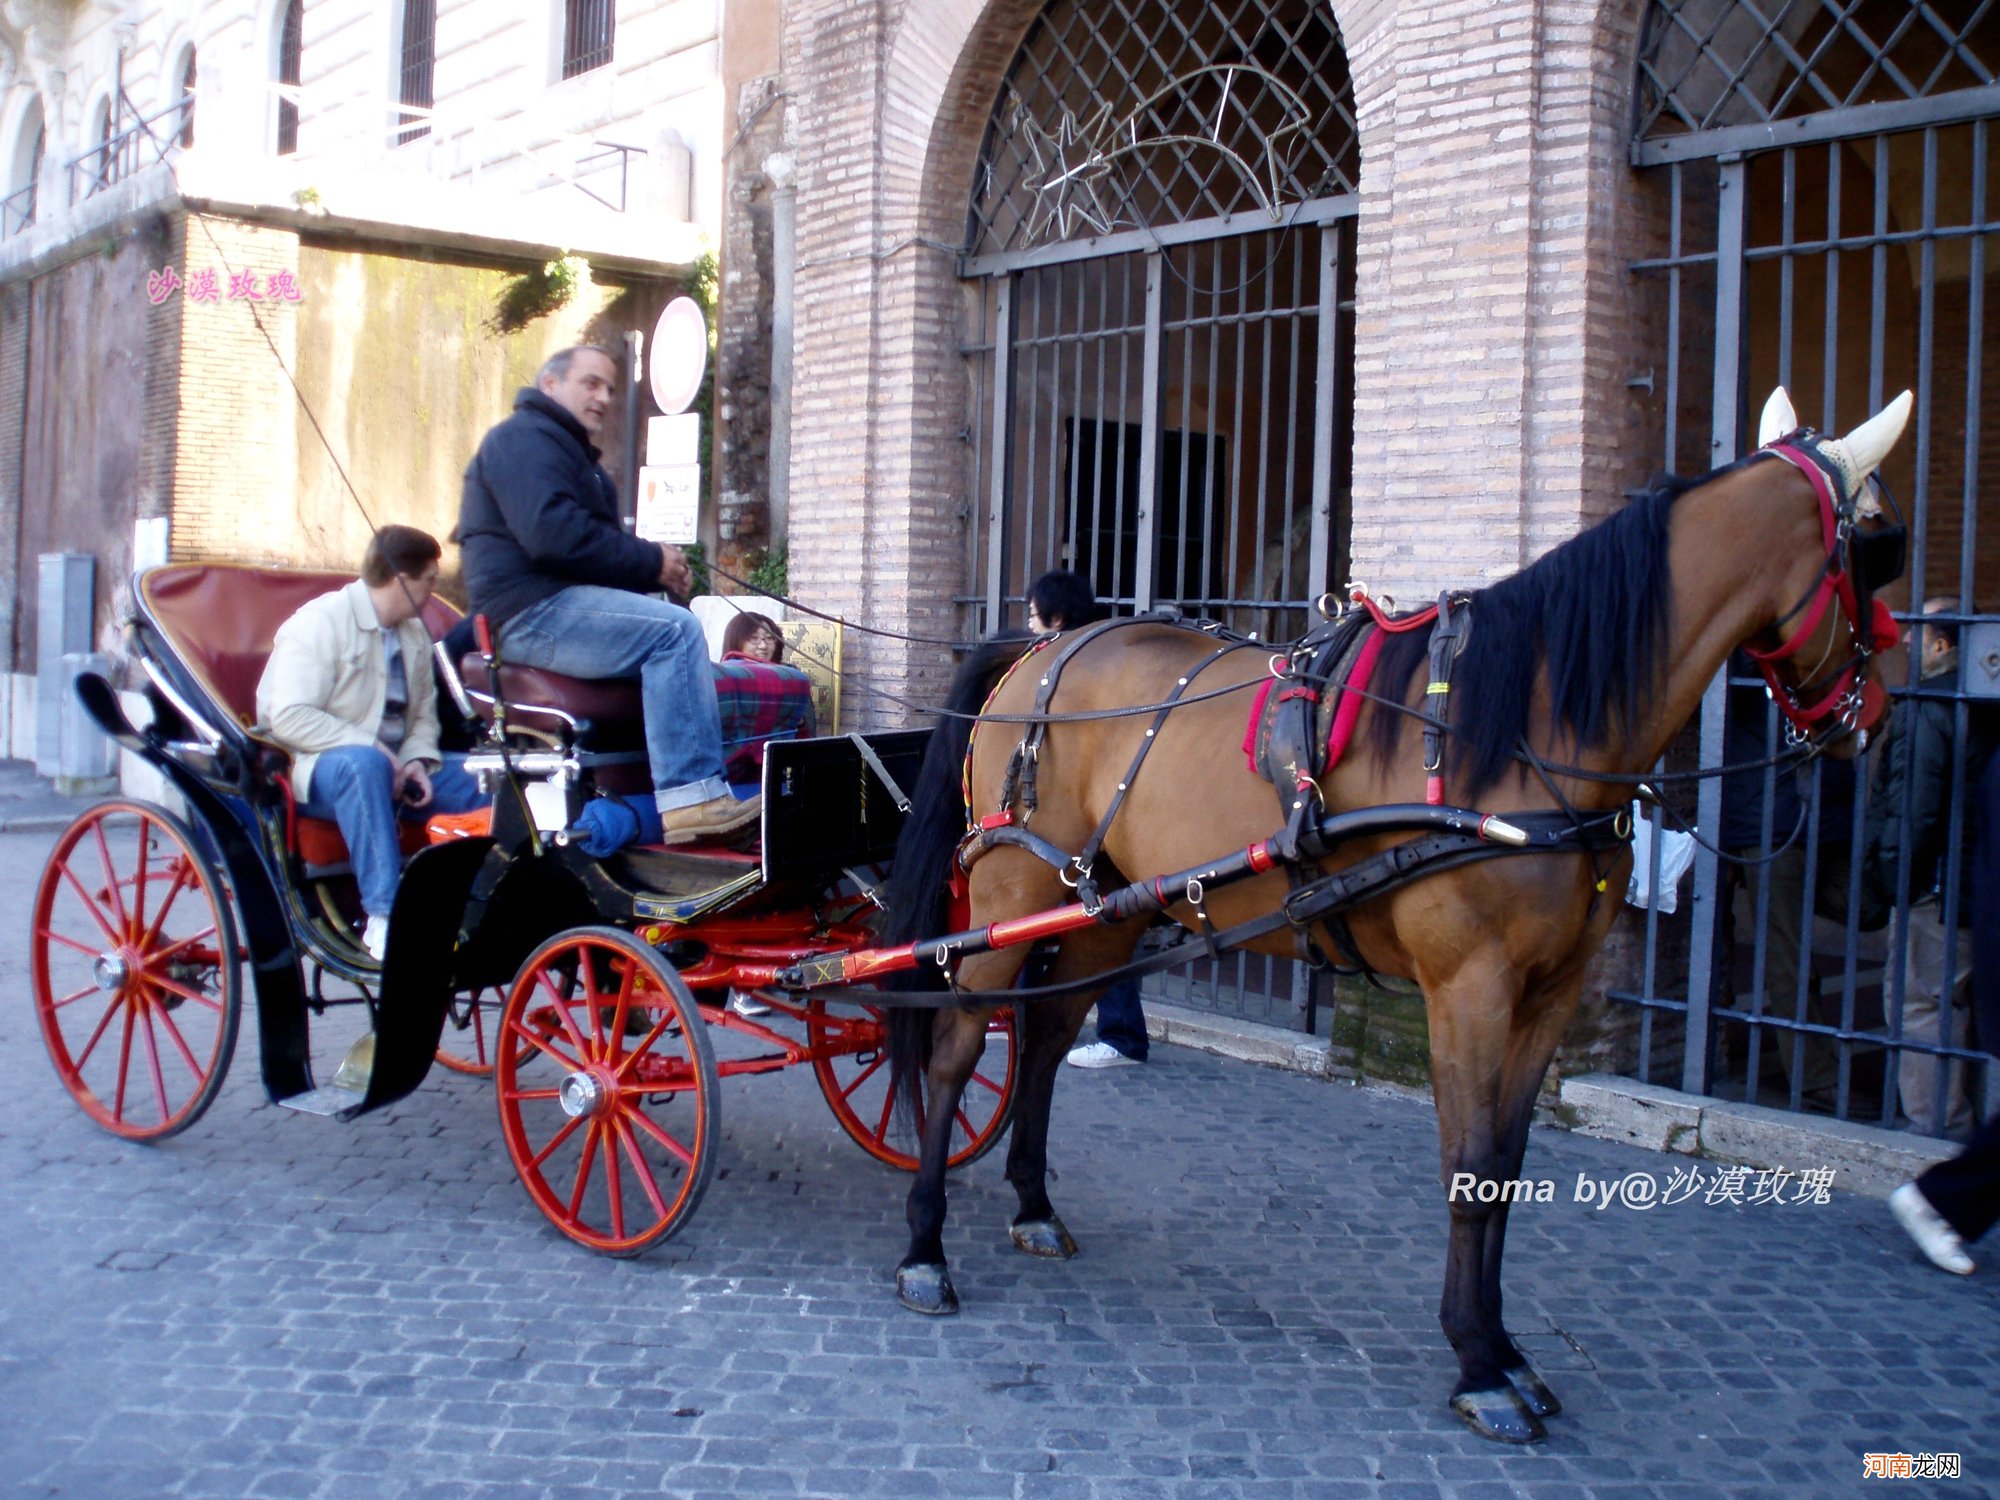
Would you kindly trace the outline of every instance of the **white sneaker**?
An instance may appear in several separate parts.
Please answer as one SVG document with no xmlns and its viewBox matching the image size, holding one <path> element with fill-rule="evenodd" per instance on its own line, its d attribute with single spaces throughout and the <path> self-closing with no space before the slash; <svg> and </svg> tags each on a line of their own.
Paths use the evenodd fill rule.
<svg viewBox="0 0 2000 1500">
<path fill-rule="evenodd" d="M 1066 1059 L 1069 1065 L 1089 1069 L 1099 1069 L 1138 1064 L 1139 1060 L 1126 1055 L 1110 1044 L 1101 1040 L 1072 1048 Z"/>
<path fill-rule="evenodd" d="M 385 957 L 388 922 L 386 917 L 369 915 L 362 931 L 362 945 L 371 956 L 379 963 Z"/>
<path fill-rule="evenodd" d="M 727 1009 L 742 1017 L 753 1018 L 769 1015 L 772 1008 L 748 993 L 737 989 L 730 989 Z"/>
<path fill-rule="evenodd" d="M 1914 1182 L 1908 1182 L 1896 1189 L 1887 1200 L 1890 1210 L 1929 1260 L 1943 1270 L 1959 1275 L 1971 1275 L 1976 1265 L 1966 1251 L 1961 1237 L 1936 1210 Z"/>
</svg>

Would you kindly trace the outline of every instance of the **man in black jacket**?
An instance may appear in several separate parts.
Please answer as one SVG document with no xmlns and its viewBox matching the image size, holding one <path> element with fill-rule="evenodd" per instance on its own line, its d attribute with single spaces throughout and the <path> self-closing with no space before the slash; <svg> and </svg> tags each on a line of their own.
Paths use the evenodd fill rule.
<svg viewBox="0 0 2000 1500">
<path fill-rule="evenodd" d="M 1904 972 L 1900 1035 L 1906 1041 L 1963 1047 L 1967 1041 L 1972 960 L 1970 933 L 1943 927 L 1950 834 L 1964 803 L 1954 770 L 1955 710 L 1950 694 L 1957 667 L 1955 623 L 1941 620 L 1916 624 L 1908 634 L 1921 674 L 1918 693 L 1899 704 L 1871 817 L 1871 875 L 1883 893 L 1894 896 L 1900 865 L 1907 861 L 1909 907 L 1897 924 Z M 1917 1128 L 1962 1138 L 1974 1123 L 1963 1063 L 1926 1052 L 1901 1051 L 1897 1071 L 1903 1108 Z M 1962 929 L 1972 918 L 1967 859 L 1960 862 L 1957 922 Z M 1985 748 L 1974 735 L 1962 758 L 1964 780 L 1977 781 Z M 1926 617 L 1952 612 L 1957 601 L 1934 597 L 1923 606 Z"/>
<path fill-rule="evenodd" d="M 686 595 L 692 580 L 680 549 L 635 538 L 620 523 L 615 484 L 599 464 L 593 440 L 616 393 L 617 368 L 605 350 L 581 345 L 553 355 L 539 371 L 536 387 L 519 392 L 513 415 L 488 432 L 466 471 L 457 536 L 472 610 L 488 617 L 504 660 L 580 678 L 641 677 L 650 768 L 667 842 L 729 834 L 757 819 L 759 799 L 735 800 L 725 779 L 720 719 L 703 629 L 687 609 L 649 595 L 662 588 Z"/>
</svg>

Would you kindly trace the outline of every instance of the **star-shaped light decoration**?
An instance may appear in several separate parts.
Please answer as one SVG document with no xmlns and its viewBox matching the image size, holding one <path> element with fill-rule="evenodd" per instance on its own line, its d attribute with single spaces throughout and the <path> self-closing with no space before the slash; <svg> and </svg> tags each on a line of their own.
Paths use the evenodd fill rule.
<svg viewBox="0 0 2000 1500">
<path fill-rule="evenodd" d="M 1065 107 L 1060 110 L 1053 135 L 1015 97 L 1013 128 L 1020 138 L 1028 163 L 1021 184 L 1033 195 L 1026 226 L 1026 243 L 1032 245 L 1046 236 L 1053 225 L 1060 239 L 1076 239 L 1079 223 L 1099 235 L 1110 232 L 1117 213 L 1105 203 L 1100 188 L 1113 169 L 1104 148 L 1102 131 L 1109 118 L 1109 105 L 1100 106 L 1087 122 L 1081 122 Z"/>
</svg>

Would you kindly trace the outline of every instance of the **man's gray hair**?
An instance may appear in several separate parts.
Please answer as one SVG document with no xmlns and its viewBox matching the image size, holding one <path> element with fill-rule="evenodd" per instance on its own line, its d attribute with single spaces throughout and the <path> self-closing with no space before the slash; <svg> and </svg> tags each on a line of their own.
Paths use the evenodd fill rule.
<svg viewBox="0 0 2000 1500">
<path fill-rule="evenodd" d="M 538 388 L 544 381 L 550 379 L 561 380 L 567 377 L 575 357 L 580 353 L 589 352 L 599 354 L 612 364 L 615 372 L 618 362 L 608 349 L 594 344 L 581 344 L 562 349 L 549 357 L 538 370 L 535 382 Z"/>
</svg>

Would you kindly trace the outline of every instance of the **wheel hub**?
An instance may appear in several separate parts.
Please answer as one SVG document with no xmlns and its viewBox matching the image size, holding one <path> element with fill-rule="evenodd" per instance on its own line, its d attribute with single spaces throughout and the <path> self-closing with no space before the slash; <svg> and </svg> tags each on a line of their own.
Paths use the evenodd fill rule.
<svg viewBox="0 0 2000 1500">
<path fill-rule="evenodd" d="M 569 1074 L 560 1085 L 558 1097 L 561 1108 L 572 1118 L 595 1117 L 605 1113 L 611 1102 L 611 1093 L 600 1079 L 588 1072 L 580 1071 Z"/>
<path fill-rule="evenodd" d="M 105 992 L 114 992 L 123 988 L 131 976 L 131 966 L 126 955 L 121 951 L 109 951 L 99 954 L 93 965 L 93 976 L 98 989 Z"/>
</svg>

